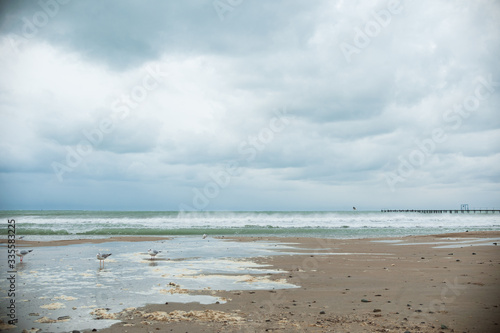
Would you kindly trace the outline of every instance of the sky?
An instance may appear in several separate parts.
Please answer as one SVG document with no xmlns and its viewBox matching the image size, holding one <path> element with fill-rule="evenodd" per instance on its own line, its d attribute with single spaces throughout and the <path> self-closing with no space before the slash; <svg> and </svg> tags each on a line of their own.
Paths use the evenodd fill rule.
<svg viewBox="0 0 500 333">
<path fill-rule="evenodd" d="M 325 210 L 434 209 L 458 209 L 462 203 L 472 208 L 500 208 L 500 1 L 462 1 L 310 1 L 288 0 L 86 1 L 66 0 L 0 1 L 0 209 L 177 210 Z"/>
</svg>

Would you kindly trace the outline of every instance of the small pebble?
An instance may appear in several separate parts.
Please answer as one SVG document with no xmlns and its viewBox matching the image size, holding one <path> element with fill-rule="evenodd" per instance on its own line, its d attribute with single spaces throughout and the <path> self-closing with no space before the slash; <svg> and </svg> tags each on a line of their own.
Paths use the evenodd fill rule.
<svg viewBox="0 0 500 333">
<path fill-rule="evenodd" d="M 320 314 L 326 314 L 326 312 L 324 311 L 320 311 Z"/>
</svg>

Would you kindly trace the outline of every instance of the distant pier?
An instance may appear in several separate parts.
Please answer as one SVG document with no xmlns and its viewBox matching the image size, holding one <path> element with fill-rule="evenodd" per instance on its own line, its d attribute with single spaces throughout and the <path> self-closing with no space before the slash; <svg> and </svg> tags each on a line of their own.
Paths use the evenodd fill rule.
<svg viewBox="0 0 500 333">
<path fill-rule="evenodd" d="M 487 214 L 492 213 L 500 213 L 500 210 L 496 209 L 465 209 L 467 210 L 461 209 L 453 209 L 435 210 L 407 209 L 402 209 L 390 210 L 384 209 L 380 211 L 383 212 L 405 212 L 426 213 L 436 214 L 443 213 L 477 213 L 483 213 Z"/>
</svg>

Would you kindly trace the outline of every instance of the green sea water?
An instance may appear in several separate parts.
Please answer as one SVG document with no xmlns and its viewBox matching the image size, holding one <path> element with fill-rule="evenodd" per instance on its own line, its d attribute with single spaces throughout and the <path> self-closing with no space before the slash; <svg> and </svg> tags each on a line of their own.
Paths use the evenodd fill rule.
<svg viewBox="0 0 500 333">
<path fill-rule="evenodd" d="M 347 212 L 337 211 L 322 212 L 312 211 L 303 212 L 283 211 L 244 211 L 192 212 L 158 211 L 25 211 L 0 211 L 4 226 L 0 231 L 0 235 L 5 237 L 8 233 L 7 226 L 8 220 L 15 220 L 16 235 L 57 236 L 84 236 L 89 237 L 98 236 L 131 235 L 149 236 L 158 235 L 173 236 L 209 234 L 217 235 L 299 236 L 343 238 L 382 237 L 458 232 L 469 230 L 500 230 L 500 214 L 453 214 L 387 213 L 372 211 L 351 211 Z"/>
</svg>

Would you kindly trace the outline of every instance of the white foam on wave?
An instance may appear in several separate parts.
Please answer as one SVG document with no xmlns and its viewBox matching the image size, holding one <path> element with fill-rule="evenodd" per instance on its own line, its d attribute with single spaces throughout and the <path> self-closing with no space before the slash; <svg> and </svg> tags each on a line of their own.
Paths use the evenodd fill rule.
<svg viewBox="0 0 500 333">
<path fill-rule="evenodd" d="M 97 213 L 90 216 L 54 216 L 42 214 L 38 216 L 27 216 L 19 218 L 18 223 L 55 227 L 76 226 L 87 229 L 99 226 L 122 227 L 167 228 L 171 229 L 192 228 L 229 228 L 250 226 L 263 227 L 300 228 L 308 227 L 333 228 L 349 227 L 353 228 L 372 227 L 380 228 L 391 227 L 395 228 L 416 227 L 453 227 L 480 226 L 485 227 L 500 226 L 500 214 L 435 214 L 401 213 L 361 212 L 352 213 L 342 212 L 313 213 L 305 212 L 274 213 L 244 212 L 222 212 L 202 213 L 195 212 L 172 215 L 173 214 L 158 215 L 153 217 L 136 214 L 129 216 L 101 216 Z"/>
</svg>

